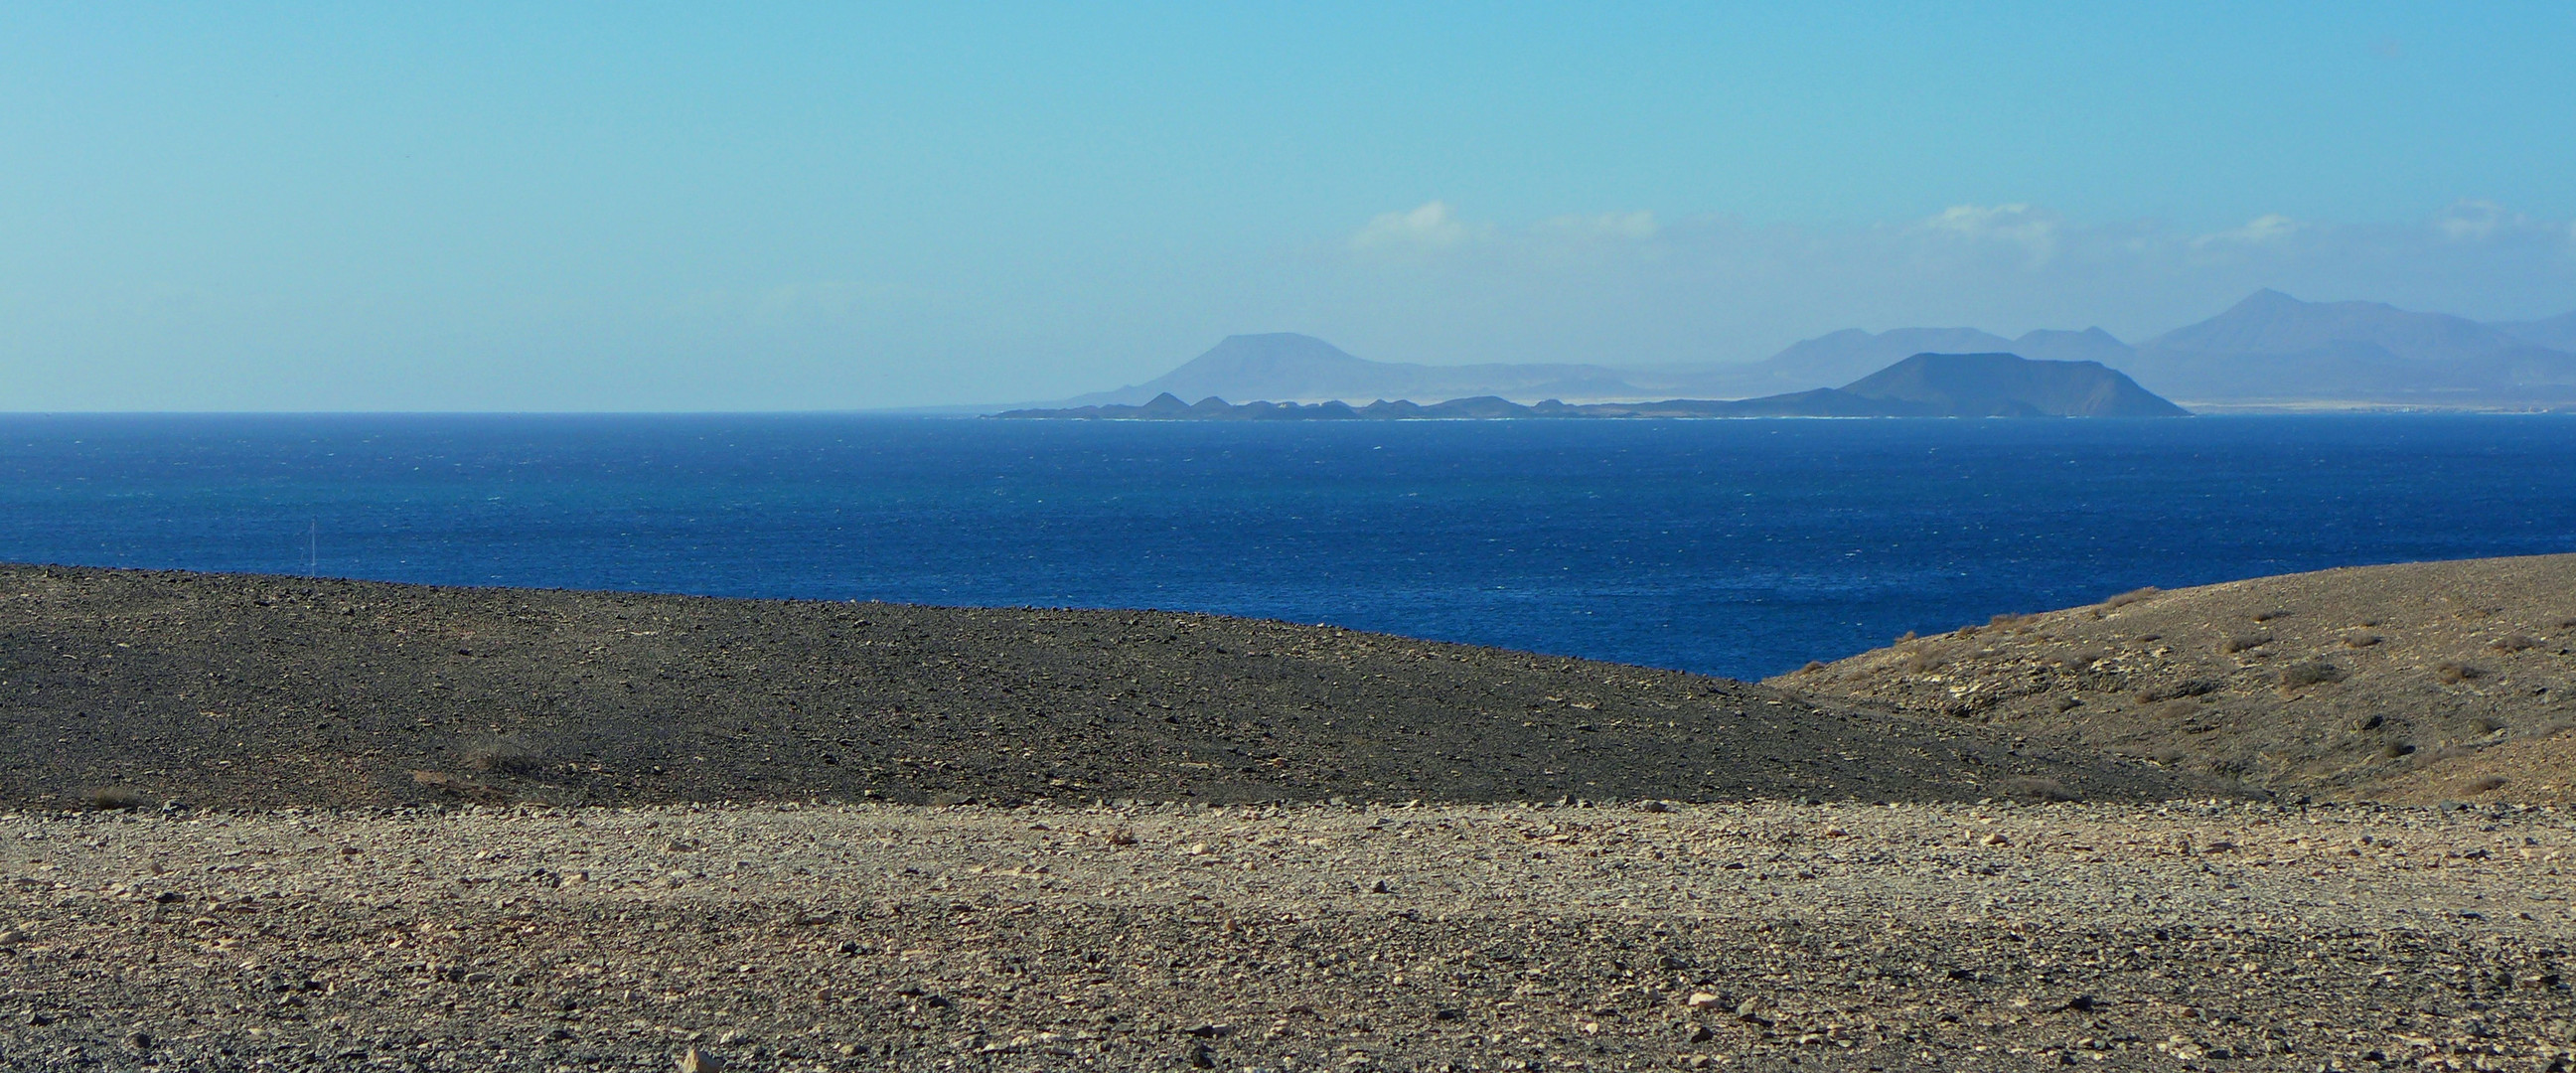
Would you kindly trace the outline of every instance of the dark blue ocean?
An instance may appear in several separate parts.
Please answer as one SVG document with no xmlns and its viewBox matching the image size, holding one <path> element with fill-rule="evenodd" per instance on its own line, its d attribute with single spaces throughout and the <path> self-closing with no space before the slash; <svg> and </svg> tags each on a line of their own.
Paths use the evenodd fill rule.
<svg viewBox="0 0 2576 1073">
<path fill-rule="evenodd" d="M 403 581 L 963 604 L 1189 609 L 1312 622 L 1750 677 L 2013 611 L 2069 606 L 2142 585 L 2172 587 L 2339 565 L 2576 550 L 2576 416 L 2211 417 L 2162 421 L 1578 421 L 1220 424 L 1071 423 L 843 416 L 365 416 L 0 416 L 0 560 L 298 574 L 326 575 Z"/>
</svg>

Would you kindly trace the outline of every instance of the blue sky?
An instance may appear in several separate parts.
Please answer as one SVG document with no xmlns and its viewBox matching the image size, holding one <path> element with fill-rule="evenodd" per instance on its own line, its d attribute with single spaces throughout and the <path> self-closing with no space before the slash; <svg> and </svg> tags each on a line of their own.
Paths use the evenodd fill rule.
<svg viewBox="0 0 2576 1073">
<path fill-rule="evenodd" d="M 2134 339 L 2207 316 L 2257 286 L 2515 319 L 2576 307 L 2576 5 L 1328 5 L 341 5 L 8 5 L 0 25 L 0 409 L 812 409 L 1034 400 L 1144 380 L 1235 331 L 1305 330 L 1385 361 L 1570 360 L 1658 364 L 1747 359 L 1833 328 L 1968 323 L 2001 332 L 2098 324 Z"/>
</svg>

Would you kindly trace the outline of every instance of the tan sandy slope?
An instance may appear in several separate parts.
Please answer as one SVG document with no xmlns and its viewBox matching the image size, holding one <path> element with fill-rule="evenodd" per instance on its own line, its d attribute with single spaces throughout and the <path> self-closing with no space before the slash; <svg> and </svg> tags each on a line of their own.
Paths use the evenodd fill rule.
<svg viewBox="0 0 2576 1073">
<path fill-rule="evenodd" d="M 2576 795 L 2576 668 L 2576 554 L 2350 568 L 2124 596 L 2097 605 L 2028 616 L 2000 616 L 1988 625 L 1920 638 L 1771 680 L 1820 700 L 1982 724 L 2037 744 L 2147 759 L 2189 773 L 2232 779 L 2280 793 L 2330 799 L 2567 801 Z"/>
</svg>

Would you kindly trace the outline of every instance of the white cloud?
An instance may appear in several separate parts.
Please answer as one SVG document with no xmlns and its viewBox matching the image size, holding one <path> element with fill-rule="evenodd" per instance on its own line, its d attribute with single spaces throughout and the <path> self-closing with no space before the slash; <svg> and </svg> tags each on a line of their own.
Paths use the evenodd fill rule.
<svg viewBox="0 0 2576 1073">
<path fill-rule="evenodd" d="M 1471 226 L 1460 221 L 1448 203 L 1435 200 L 1408 211 L 1383 213 L 1353 234 L 1351 244 L 1355 249 L 1404 248 L 1418 249 L 1454 246 L 1492 232 L 1489 225 Z"/>
<path fill-rule="evenodd" d="M 2505 231 L 2530 229 L 2532 222 L 2528 217 L 2512 212 L 2491 201 L 2462 199 L 2435 216 L 2434 225 L 2447 237 L 2454 241 L 2478 241 L 2491 239 Z"/>
<path fill-rule="evenodd" d="M 1956 205 L 1918 223 L 1912 230 L 1922 234 L 1953 237 L 1975 243 L 1999 243 L 2020 248 L 2033 266 L 2047 263 L 2057 253 L 2061 221 L 2057 216 L 2022 202 L 1994 206 Z"/>
<path fill-rule="evenodd" d="M 1640 241 L 1654 239 L 1662 232 L 1662 225 L 1651 211 L 1560 216 L 1543 221 L 1533 229 L 1535 233 L 1565 238 Z"/>
<path fill-rule="evenodd" d="M 2267 245 L 2289 240 L 2300 232 L 2303 224 L 2285 215 L 2273 213 L 2262 215 L 2237 228 L 2195 236 L 2191 241 L 2192 246 L 2204 248 L 2225 245 Z"/>
</svg>

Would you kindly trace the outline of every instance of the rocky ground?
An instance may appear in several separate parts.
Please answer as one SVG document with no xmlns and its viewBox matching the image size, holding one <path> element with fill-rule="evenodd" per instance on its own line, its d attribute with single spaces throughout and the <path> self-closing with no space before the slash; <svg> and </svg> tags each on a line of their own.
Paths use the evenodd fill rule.
<svg viewBox="0 0 2576 1073">
<path fill-rule="evenodd" d="M 493 589 L 58 567 L 0 566 L 0 784 L 0 807 L 168 801 L 250 808 L 452 802 L 619 804 L 792 799 L 922 803 L 1117 800 L 1477 800 L 1790 798 L 1941 801 L 2038 792 L 2134 801 L 2188 795 L 2191 784 L 2143 763 L 2035 755 L 1973 728 L 1816 705 L 1759 685 L 1665 671 L 1285 623 L 1159 612 L 951 608 Z"/>
<path fill-rule="evenodd" d="M 2564 1069 L 2576 1052 L 2575 814 L 2555 808 L 1996 805 L 1844 805 L 1014 808 L 897 806 L 0 815 L 0 1064 L 12 1069 L 668 1070 L 694 1047 L 700 1068 L 972 1070 L 1763 1069 Z"/>
<path fill-rule="evenodd" d="M 1995 729 L 2027 744 L 2142 759 L 2182 772 L 2291 796 L 2392 801 L 2576 802 L 2576 665 L 2576 554 L 2329 570 L 2162 592 L 2144 589 L 2099 605 L 2032 615 L 2003 615 L 1988 624 L 1921 638 L 1770 680 L 1826 706 L 1850 705 Z"/>
</svg>

